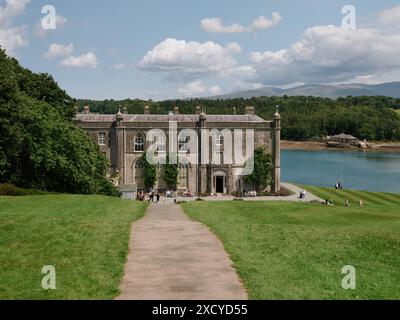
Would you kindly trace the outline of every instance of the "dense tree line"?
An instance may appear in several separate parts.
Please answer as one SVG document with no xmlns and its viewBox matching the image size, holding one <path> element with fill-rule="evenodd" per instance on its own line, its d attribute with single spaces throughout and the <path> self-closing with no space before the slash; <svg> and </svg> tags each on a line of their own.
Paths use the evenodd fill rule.
<svg viewBox="0 0 400 320">
<path fill-rule="evenodd" d="M 0 49 L 0 183 L 11 183 L 24 188 L 33 188 L 50 191 L 74 193 L 114 193 L 115 189 L 105 177 L 109 166 L 107 159 L 99 153 L 98 146 L 88 136 L 85 132 L 77 127 L 73 121 L 75 103 L 56 83 L 49 74 L 36 74 L 21 67 L 15 59 L 7 57 L 4 51 Z"/>
<path fill-rule="evenodd" d="M 202 106 L 208 114 L 231 114 L 234 106 L 239 114 L 244 114 L 246 106 L 250 105 L 255 107 L 258 115 L 266 119 L 271 119 L 275 111 L 275 106 L 279 104 L 282 117 L 282 134 L 284 139 L 295 140 L 301 140 L 343 133 L 351 134 L 361 139 L 374 140 L 400 140 L 400 118 L 393 109 L 400 109 L 400 99 L 379 96 L 371 97 L 355 97 L 339 98 L 335 100 L 326 98 L 298 96 L 294 97 L 282 96 L 284 97 L 263 97 L 247 99 L 240 98 L 236 99 L 220 100 L 197 99 L 187 100 L 171 100 L 158 102 L 137 100 L 124 100 L 120 101 L 110 100 L 101 101 L 83 100 L 77 100 L 77 106 L 81 108 L 89 104 L 92 112 L 109 114 L 117 112 L 119 107 L 126 107 L 129 113 L 143 113 L 144 105 L 149 105 L 151 113 L 158 114 L 166 114 L 177 105 L 181 113 L 192 114 L 197 106 Z"/>
</svg>

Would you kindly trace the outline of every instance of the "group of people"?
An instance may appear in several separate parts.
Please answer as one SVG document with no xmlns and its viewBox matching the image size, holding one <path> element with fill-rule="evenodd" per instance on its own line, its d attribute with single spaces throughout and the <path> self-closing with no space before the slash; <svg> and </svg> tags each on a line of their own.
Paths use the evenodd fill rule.
<svg viewBox="0 0 400 320">
<path fill-rule="evenodd" d="M 160 194 L 157 192 L 152 191 L 149 193 L 149 197 L 147 201 L 148 201 L 152 203 L 157 203 L 157 205 L 160 201 Z M 139 193 L 137 198 L 138 198 L 139 201 L 146 201 L 146 195 L 142 192 L 140 193 Z"/>
<path fill-rule="evenodd" d="M 338 190 L 342 190 L 343 188 L 343 187 L 340 181 L 338 181 L 335 185 L 335 189 Z"/>
<path fill-rule="evenodd" d="M 252 191 L 248 191 L 246 194 L 247 197 L 257 197 L 257 192 L 254 190 L 250 190 Z"/>
<path fill-rule="evenodd" d="M 154 202 L 158 204 L 160 201 L 160 194 L 157 192 L 152 192 L 151 191 L 150 196 L 149 202 L 154 203 Z"/>
<path fill-rule="evenodd" d="M 332 198 L 330 200 L 326 199 L 324 204 L 327 205 L 333 206 L 335 205 Z M 346 207 L 350 207 L 350 201 L 347 199 L 345 199 L 345 200 L 344 206 Z M 359 206 L 362 207 L 364 207 L 364 203 L 363 200 L 360 200 L 359 202 Z"/>
<path fill-rule="evenodd" d="M 305 199 L 306 195 L 306 191 L 304 189 L 300 192 L 299 199 Z"/>
</svg>

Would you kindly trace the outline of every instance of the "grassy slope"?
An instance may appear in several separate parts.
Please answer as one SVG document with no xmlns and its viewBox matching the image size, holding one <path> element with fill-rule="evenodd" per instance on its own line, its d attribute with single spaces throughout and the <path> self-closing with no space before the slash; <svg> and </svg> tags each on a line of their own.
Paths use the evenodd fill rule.
<svg viewBox="0 0 400 320">
<path fill-rule="evenodd" d="M 400 195 L 379 194 L 345 191 L 338 195 L 333 191 L 328 195 L 341 204 L 345 197 L 357 202 L 361 196 L 367 205 L 363 209 L 354 205 L 349 208 L 342 207 L 328 207 L 317 204 L 309 204 L 281 202 L 208 202 L 187 203 L 182 206 L 190 217 L 208 225 L 222 241 L 247 289 L 252 299 L 361 299 L 400 298 Z M 343 276 L 340 271 L 344 265 L 354 265 L 357 271 L 357 290 L 345 290 L 340 287 Z M 319 189 L 319 196 L 327 195 L 328 189 Z M 317 193 L 318 188 L 311 189 Z"/>
<path fill-rule="evenodd" d="M 109 197 L 93 196 L 50 195 L 45 196 L 11 197 L 0 197 L 0 299 L 110 299 L 118 295 L 118 285 L 123 273 L 123 267 L 127 257 L 130 225 L 135 220 L 143 216 L 146 205 Z M 57 290 L 47 290 L 41 288 L 42 277 L 41 270 L 44 265 L 54 265 L 57 273 Z"/>
</svg>

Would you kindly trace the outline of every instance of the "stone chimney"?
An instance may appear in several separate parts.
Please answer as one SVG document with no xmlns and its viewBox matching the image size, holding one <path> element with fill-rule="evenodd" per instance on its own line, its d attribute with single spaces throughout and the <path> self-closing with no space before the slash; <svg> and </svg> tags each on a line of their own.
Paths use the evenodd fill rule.
<svg viewBox="0 0 400 320">
<path fill-rule="evenodd" d="M 90 112 L 90 107 L 88 106 L 84 106 L 83 109 L 82 113 L 85 114 L 89 114 Z"/>
<path fill-rule="evenodd" d="M 179 107 L 175 106 L 173 111 L 174 115 L 179 115 Z"/>
<path fill-rule="evenodd" d="M 123 114 L 128 114 L 128 111 L 127 107 L 123 107 Z"/>
<path fill-rule="evenodd" d="M 236 115 L 237 114 L 236 107 L 233 107 L 233 115 Z"/>
<path fill-rule="evenodd" d="M 144 113 L 145 115 L 149 115 L 150 114 L 150 110 L 149 106 L 145 106 L 144 109 Z"/>
<path fill-rule="evenodd" d="M 201 113 L 201 107 L 199 106 L 197 106 L 195 110 L 195 114 L 198 115 L 202 114 Z"/>
<path fill-rule="evenodd" d="M 246 106 L 246 115 L 255 115 L 255 110 L 254 106 Z"/>
</svg>

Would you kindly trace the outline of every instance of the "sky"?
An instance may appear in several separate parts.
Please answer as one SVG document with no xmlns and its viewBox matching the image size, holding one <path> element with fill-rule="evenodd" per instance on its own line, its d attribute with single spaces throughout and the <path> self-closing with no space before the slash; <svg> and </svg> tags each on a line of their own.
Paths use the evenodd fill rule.
<svg viewBox="0 0 400 320">
<path fill-rule="evenodd" d="M 137 98 L 158 100 L 210 96 L 267 86 L 290 87 L 302 84 L 329 83 L 367 83 L 372 84 L 400 80 L 400 6 L 398 1 L 384 0 L 378 1 L 294 0 L 196 0 L 101 0 L 0 0 L 0 45 L 11 56 L 17 58 L 22 65 L 34 71 L 52 74 L 61 87 L 74 98 L 109 99 Z M 42 29 L 42 18 L 47 22 L 55 22 L 55 29 Z M 53 6 L 56 18 L 47 11 L 41 12 L 44 6 Z M 355 12 L 346 10 L 342 13 L 343 6 L 353 6 Z"/>
</svg>

